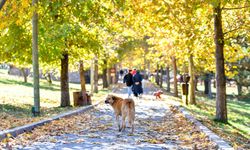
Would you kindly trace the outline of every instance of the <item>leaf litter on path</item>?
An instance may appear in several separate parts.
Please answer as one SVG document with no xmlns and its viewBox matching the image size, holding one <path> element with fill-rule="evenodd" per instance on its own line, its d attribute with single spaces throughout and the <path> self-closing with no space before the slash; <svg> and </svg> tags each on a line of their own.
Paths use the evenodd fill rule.
<svg viewBox="0 0 250 150">
<path fill-rule="evenodd" d="M 0 145 L 4 148 L 7 143 L 16 148 L 24 148 L 28 145 L 35 147 L 44 146 L 48 143 L 53 143 L 55 146 L 62 147 L 69 144 L 73 145 L 80 144 L 79 147 L 88 149 L 100 147 L 111 149 L 125 149 L 129 148 L 136 149 L 208 149 L 216 149 L 215 143 L 212 142 L 196 127 L 192 123 L 188 122 L 182 114 L 178 112 L 178 110 L 171 106 L 167 106 L 163 101 L 157 101 L 141 99 L 136 101 L 136 108 L 135 131 L 132 135 L 130 132 L 131 128 L 126 128 L 125 132 L 118 132 L 118 128 L 115 122 L 113 111 L 110 105 L 102 104 L 98 105 L 97 108 L 90 110 L 82 114 L 54 121 L 45 125 L 32 130 L 32 132 L 22 134 L 15 138 L 11 138 L 11 142 L 6 142 Z M 31 145 L 35 142 L 39 144 Z"/>
</svg>

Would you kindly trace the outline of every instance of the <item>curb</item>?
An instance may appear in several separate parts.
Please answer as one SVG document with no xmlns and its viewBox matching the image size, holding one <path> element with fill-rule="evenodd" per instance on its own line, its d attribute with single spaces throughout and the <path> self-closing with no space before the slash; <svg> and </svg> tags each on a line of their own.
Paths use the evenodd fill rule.
<svg viewBox="0 0 250 150">
<path fill-rule="evenodd" d="M 209 141 L 210 140 L 216 143 L 218 150 L 234 150 L 234 148 L 227 143 L 227 142 L 222 139 L 212 131 L 205 126 L 200 122 L 198 121 L 183 108 L 182 108 L 178 106 L 176 106 L 180 109 L 179 110 L 185 117 L 186 118 L 192 123 L 196 125 L 199 129 L 209 137 Z"/>
<path fill-rule="evenodd" d="M 206 136 L 208 136 L 209 140 L 215 143 L 218 149 L 219 150 L 234 150 L 234 148 L 233 147 L 229 145 L 229 143 L 225 141 L 220 137 L 217 135 L 212 131 L 205 126 L 200 122 L 193 117 L 186 109 L 180 106 L 180 102 L 177 102 L 173 100 L 170 100 L 176 102 L 173 104 L 172 105 L 176 106 L 180 112 L 184 115 L 185 118 L 196 126 L 201 130 L 201 132 L 205 133 Z M 165 89 L 160 88 L 160 89 L 165 90 Z M 159 88 L 158 86 L 157 88 Z"/>
<path fill-rule="evenodd" d="M 103 101 L 101 100 L 96 103 L 97 104 L 87 106 L 85 107 L 70 111 L 66 112 L 50 118 L 48 119 L 43 120 L 29 124 L 21 126 L 11 129 L 0 131 L 0 141 L 7 137 L 8 134 L 11 134 L 12 137 L 15 137 L 22 133 L 30 131 L 39 126 L 41 126 L 51 122 L 54 120 L 59 120 L 61 118 L 68 117 L 73 115 L 77 115 L 81 113 L 85 112 L 91 109 L 92 109 L 98 105 Z M 117 87 L 113 87 L 113 90 L 110 92 L 115 92 L 117 89 Z"/>
<path fill-rule="evenodd" d="M 21 126 L 11 129 L 5 130 L 0 132 L 0 140 L 2 140 L 7 137 L 7 134 L 11 134 L 11 136 L 15 137 L 22 133 L 30 131 L 39 126 L 41 126 L 51 122 L 54 120 L 59 120 L 61 118 L 68 117 L 70 116 L 79 114 L 87 111 L 94 108 L 96 106 L 102 102 L 100 101 L 96 103 L 97 104 L 87 106 L 82 108 L 80 108 L 76 110 L 69 111 L 53 117 L 33 123 Z"/>
</svg>

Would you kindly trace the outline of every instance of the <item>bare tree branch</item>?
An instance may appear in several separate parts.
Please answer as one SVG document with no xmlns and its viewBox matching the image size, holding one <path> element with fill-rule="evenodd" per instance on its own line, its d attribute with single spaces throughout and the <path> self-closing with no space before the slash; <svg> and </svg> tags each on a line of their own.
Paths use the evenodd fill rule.
<svg viewBox="0 0 250 150">
<path fill-rule="evenodd" d="M 241 29 L 242 26 L 239 27 L 231 30 L 230 30 L 226 32 L 224 32 L 224 35 L 228 34 L 228 33 L 236 31 L 240 29 Z"/>
<path fill-rule="evenodd" d="M 229 10 L 242 9 L 249 8 L 250 6 L 242 6 L 244 7 L 240 7 L 230 8 L 221 8 L 224 10 Z"/>
<path fill-rule="evenodd" d="M 0 0 L 0 10 L 1 10 L 7 0 Z"/>
</svg>

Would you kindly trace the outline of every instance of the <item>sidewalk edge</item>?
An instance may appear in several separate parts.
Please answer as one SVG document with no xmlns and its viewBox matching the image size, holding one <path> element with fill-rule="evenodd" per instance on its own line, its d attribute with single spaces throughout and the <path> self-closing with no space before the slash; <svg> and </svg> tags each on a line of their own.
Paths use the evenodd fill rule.
<svg viewBox="0 0 250 150">
<path fill-rule="evenodd" d="M 7 137 L 8 134 L 11 134 L 11 136 L 15 137 L 22 133 L 30 131 L 39 126 L 41 126 L 51 122 L 54 120 L 59 120 L 61 118 L 68 117 L 70 116 L 79 114 L 87 111 L 91 109 L 92 109 L 98 105 L 103 101 L 101 100 L 95 104 L 84 107 L 74 110 L 63 113 L 55 116 L 48 119 L 45 119 L 40 121 L 25 125 L 17 127 L 12 129 L 8 129 L 6 130 L 0 131 L 0 141 Z M 117 90 L 117 86 L 114 86 L 111 92 L 115 92 Z"/>
<path fill-rule="evenodd" d="M 98 101 L 96 104 L 87 106 L 85 107 L 70 111 L 66 112 L 50 118 L 49 119 L 45 119 L 40 121 L 25 125 L 21 126 L 11 129 L 4 130 L 0 132 L 0 140 L 2 140 L 7 137 L 8 134 L 11 134 L 11 136 L 15 137 L 22 133 L 30 131 L 39 126 L 41 126 L 51 122 L 54 120 L 59 120 L 61 118 L 68 117 L 70 116 L 79 114 L 87 111 L 94 108 L 95 107 L 103 101 Z"/>
<path fill-rule="evenodd" d="M 234 148 L 227 143 L 229 142 L 224 141 L 222 138 L 217 135 L 212 131 L 205 126 L 200 122 L 193 117 L 185 108 L 178 106 L 176 106 L 180 109 L 179 110 L 185 117 L 186 118 L 192 123 L 196 125 L 202 132 L 206 134 L 211 141 L 215 142 L 219 150 L 234 150 Z"/>
</svg>

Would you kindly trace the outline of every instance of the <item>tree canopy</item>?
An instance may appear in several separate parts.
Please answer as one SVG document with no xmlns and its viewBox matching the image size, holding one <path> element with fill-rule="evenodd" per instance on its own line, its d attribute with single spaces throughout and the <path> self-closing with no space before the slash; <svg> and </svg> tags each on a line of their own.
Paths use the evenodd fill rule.
<svg viewBox="0 0 250 150">
<path fill-rule="evenodd" d="M 32 13 L 34 9 L 38 9 L 39 19 L 38 28 L 39 34 L 38 38 L 39 58 L 42 70 L 46 70 L 60 67 L 60 61 L 66 52 L 69 56 L 69 61 L 70 67 L 73 71 L 73 66 L 81 60 L 85 62 L 87 67 L 90 67 L 91 60 L 95 57 L 105 61 L 98 61 L 101 68 L 110 67 L 118 63 L 123 64 L 124 67 L 135 67 L 153 72 L 158 65 L 172 68 L 171 61 L 173 57 L 177 60 L 178 71 L 181 73 L 190 73 L 192 83 L 194 76 L 206 73 L 217 73 L 216 63 L 218 59 L 222 59 L 226 66 L 222 70 L 228 78 L 235 78 L 239 77 L 241 67 L 235 64 L 250 57 L 249 39 L 250 33 L 250 0 L 245 0 L 241 1 L 237 0 L 206 0 L 202 1 L 182 0 L 111 0 L 87 0 L 83 1 L 75 0 L 49 0 L 39 1 L 38 6 L 32 6 L 31 2 L 27 0 L 8 1 L 2 0 L 0 2 L 0 62 L 7 62 L 19 66 L 24 66 L 28 67 L 32 64 L 31 53 L 31 35 L 32 28 L 31 23 Z M 222 58 L 218 58 L 216 44 L 222 44 L 220 50 Z M 217 26 L 221 31 L 221 35 L 217 40 Z M 220 27 L 216 25 L 216 17 L 219 17 Z"/>
</svg>

